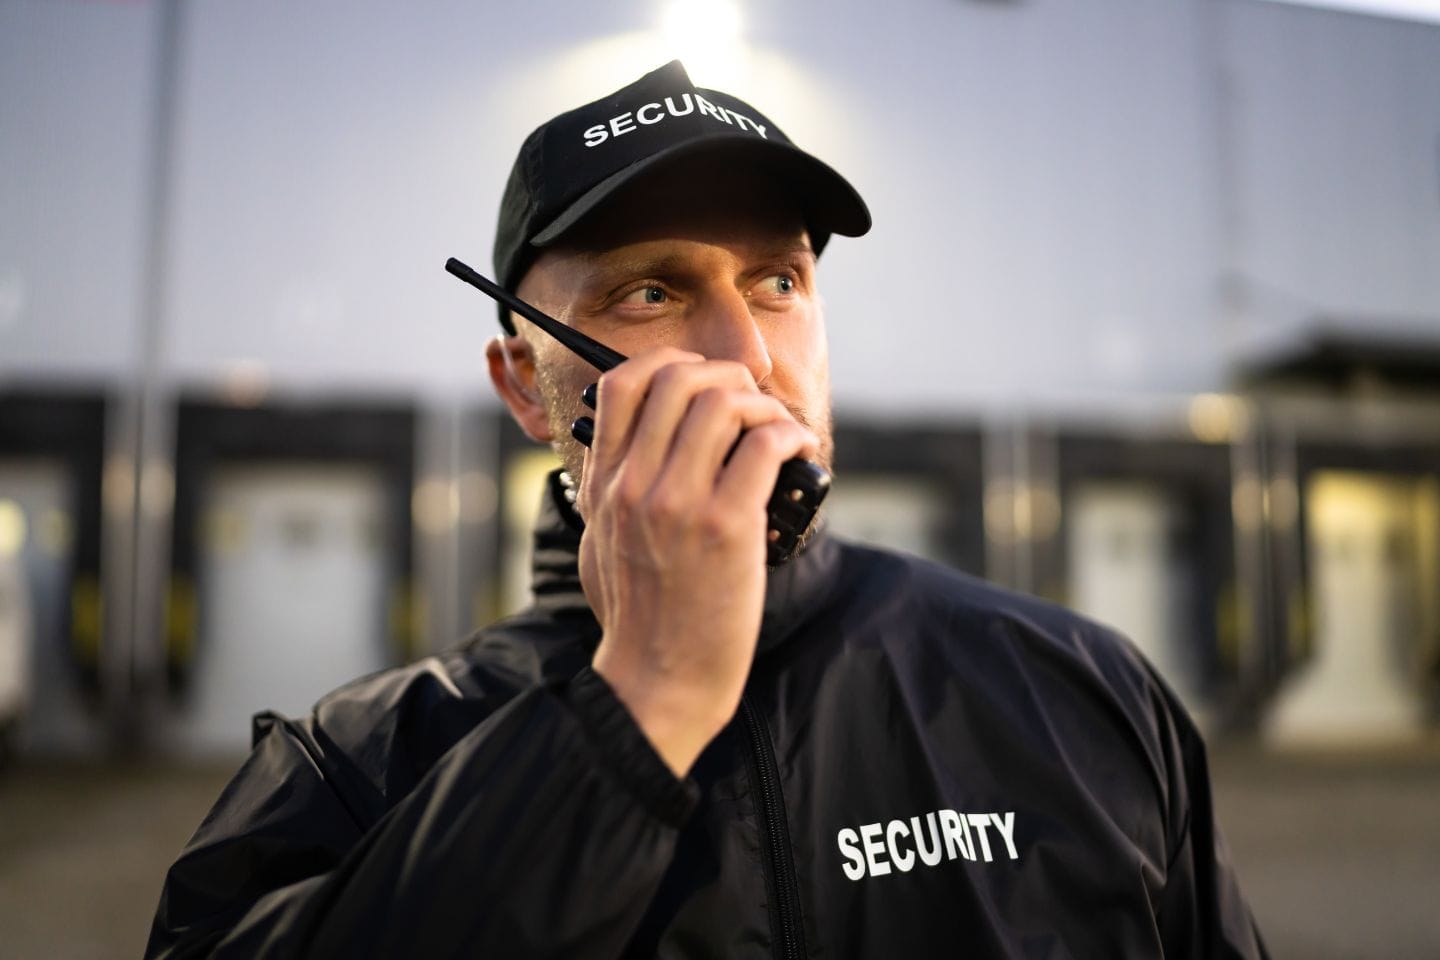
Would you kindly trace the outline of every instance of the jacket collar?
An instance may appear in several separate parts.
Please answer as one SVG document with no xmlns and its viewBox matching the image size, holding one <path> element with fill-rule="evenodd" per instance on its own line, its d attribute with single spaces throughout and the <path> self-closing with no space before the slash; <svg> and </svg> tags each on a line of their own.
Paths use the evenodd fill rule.
<svg viewBox="0 0 1440 960">
<path fill-rule="evenodd" d="M 536 610 L 555 615 L 583 614 L 594 619 L 583 592 L 578 571 L 578 548 L 585 524 L 567 499 L 557 470 L 548 476 L 533 539 L 532 585 Z M 798 628 L 822 603 L 838 576 L 840 546 L 821 526 L 797 558 L 769 572 L 759 646 L 761 652 L 772 649 Z"/>
</svg>

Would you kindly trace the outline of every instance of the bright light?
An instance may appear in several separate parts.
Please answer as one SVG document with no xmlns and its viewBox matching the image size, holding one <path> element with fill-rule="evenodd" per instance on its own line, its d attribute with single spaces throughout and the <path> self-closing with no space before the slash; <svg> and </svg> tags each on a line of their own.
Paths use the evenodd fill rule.
<svg viewBox="0 0 1440 960">
<path fill-rule="evenodd" d="M 1435 0 L 1271 0 L 1271 2 L 1281 2 L 1365 14 L 1435 23 L 1440 23 L 1440 3 Z"/>
<path fill-rule="evenodd" d="M 19 554 L 25 543 L 27 528 L 25 513 L 14 500 L 0 500 L 0 558 L 15 556 Z"/>
<path fill-rule="evenodd" d="M 663 13 L 662 28 L 667 39 L 677 44 L 729 44 L 739 41 L 741 30 L 741 14 L 737 5 L 727 0 L 671 0 Z"/>
<path fill-rule="evenodd" d="M 258 360 L 242 359 L 231 362 L 222 374 L 221 391 L 227 400 L 234 406 L 249 408 L 256 407 L 263 402 L 270 389 L 270 375 L 265 365 Z"/>
<path fill-rule="evenodd" d="M 1248 423 L 1246 412 L 1241 401 L 1233 397 L 1215 394 L 1203 394 L 1193 398 L 1189 405 L 1187 419 L 1192 432 L 1201 442 L 1218 444 L 1228 442 L 1245 433 Z"/>
<path fill-rule="evenodd" d="M 662 13 L 661 32 L 667 49 L 666 55 L 680 58 L 697 84 L 720 88 L 736 74 L 743 56 L 741 9 L 732 0 L 670 0 Z"/>
</svg>

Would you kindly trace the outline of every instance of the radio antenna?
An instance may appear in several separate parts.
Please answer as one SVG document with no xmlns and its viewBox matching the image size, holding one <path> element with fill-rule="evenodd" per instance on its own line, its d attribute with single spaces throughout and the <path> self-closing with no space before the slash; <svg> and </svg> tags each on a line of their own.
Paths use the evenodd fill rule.
<svg viewBox="0 0 1440 960">
<path fill-rule="evenodd" d="M 447 259 L 445 269 L 453 275 L 475 287 L 537 326 L 601 372 L 605 372 L 625 361 L 626 357 L 579 331 L 556 320 L 479 273 L 454 257 Z"/>
</svg>

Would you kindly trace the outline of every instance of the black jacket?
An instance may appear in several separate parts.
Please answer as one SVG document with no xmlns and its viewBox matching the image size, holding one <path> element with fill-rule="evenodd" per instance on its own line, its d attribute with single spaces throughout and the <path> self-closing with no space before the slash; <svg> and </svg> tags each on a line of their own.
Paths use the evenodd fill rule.
<svg viewBox="0 0 1440 960">
<path fill-rule="evenodd" d="M 1073 614 L 918 560 L 819 537 L 800 559 L 771 575 L 759 651 L 738 716 L 701 756 L 686 783 L 675 779 L 605 683 L 587 667 L 600 632 L 577 587 L 575 520 L 553 486 L 537 541 L 535 606 L 479 633 L 460 650 L 360 680 L 323 699 L 306 720 L 257 717 L 254 750 L 168 874 L 149 943 L 149 957 L 529 957 L 1204 958 L 1265 956 L 1214 823 L 1203 743 L 1174 697 L 1126 642 Z"/>
</svg>

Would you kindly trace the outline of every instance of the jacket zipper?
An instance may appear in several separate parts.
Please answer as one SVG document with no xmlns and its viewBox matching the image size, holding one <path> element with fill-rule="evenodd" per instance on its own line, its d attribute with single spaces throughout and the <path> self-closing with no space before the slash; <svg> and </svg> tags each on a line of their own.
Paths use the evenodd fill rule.
<svg viewBox="0 0 1440 960">
<path fill-rule="evenodd" d="M 752 786 L 757 791 L 764 865 L 772 883 L 774 895 L 772 931 L 775 936 L 775 956 L 781 960 L 802 960 L 806 954 L 798 890 L 785 810 L 774 753 L 767 727 L 746 696 L 741 699 L 741 710 L 751 749 Z"/>
</svg>

